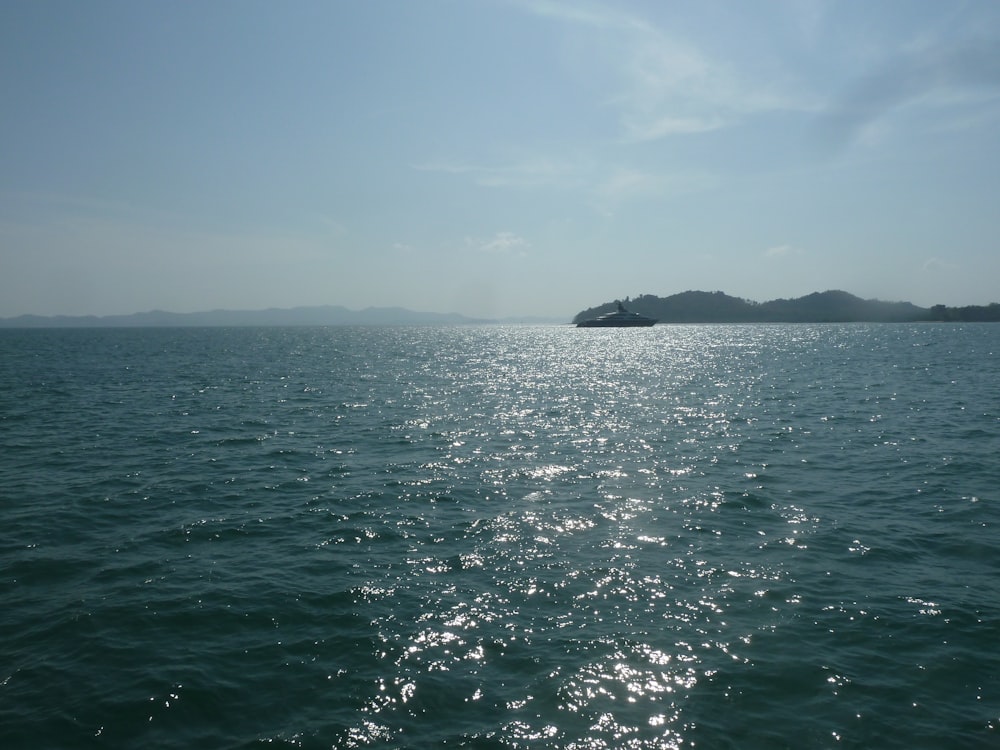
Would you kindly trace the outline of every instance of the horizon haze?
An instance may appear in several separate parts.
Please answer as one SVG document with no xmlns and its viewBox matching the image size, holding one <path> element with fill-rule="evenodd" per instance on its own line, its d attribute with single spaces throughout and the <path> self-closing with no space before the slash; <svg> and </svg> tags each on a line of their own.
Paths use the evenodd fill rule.
<svg viewBox="0 0 1000 750">
<path fill-rule="evenodd" d="M 511 0 L 351 3 L 230 1 L 202 5 L 51 1 L 0 5 L 0 84 L 4 93 L 0 162 L 0 316 L 115 315 L 160 310 L 178 313 L 333 305 L 351 308 L 394 306 L 480 318 L 563 317 L 608 299 L 707 289 L 756 300 L 799 297 L 820 289 L 846 289 L 863 298 L 936 306 L 984 305 L 1000 300 L 999 216 L 993 204 L 1000 182 L 1000 3 L 891 0 L 867 5 L 820 1 L 675 5 L 636 0 L 615 3 Z"/>
</svg>

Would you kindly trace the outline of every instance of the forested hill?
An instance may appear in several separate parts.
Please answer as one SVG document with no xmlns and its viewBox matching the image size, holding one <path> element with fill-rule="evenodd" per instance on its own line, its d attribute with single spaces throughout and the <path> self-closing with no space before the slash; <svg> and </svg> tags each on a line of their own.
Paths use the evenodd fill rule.
<svg viewBox="0 0 1000 750">
<path fill-rule="evenodd" d="M 814 293 L 795 299 L 779 299 L 761 303 L 734 297 L 718 292 L 688 291 L 663 298 L 653 295 L 644 295 L 623 301 L 629 310 L 654 318 L 663 323 L 809 322 L 903 322 L 926 321 L 1000 321 L 1000 304 L 994 303 L 988 306 L 948 307 L 939 304 L 931 308 L 922 308 L 907 302 L 886 302 L 878 300 L 865 300 L 846 292 L 834 290 Z M 616 309 L 613 301 L 580 312 L 573 319 L 574 324 Z"/>
</svg>

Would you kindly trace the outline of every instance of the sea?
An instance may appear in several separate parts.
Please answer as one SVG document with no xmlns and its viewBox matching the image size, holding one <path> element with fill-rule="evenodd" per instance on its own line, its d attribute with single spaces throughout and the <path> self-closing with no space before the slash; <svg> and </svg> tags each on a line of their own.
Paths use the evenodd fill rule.
<svg viewBox="0 0 1000 750">
<path fill-rule="evenodd" d="M 1000 748 L 1000 324 L 661 325 L 640 329 L 580 329 L 570 326 L 59 329 L 0 330 L 0 748 Z"/>
</svg>

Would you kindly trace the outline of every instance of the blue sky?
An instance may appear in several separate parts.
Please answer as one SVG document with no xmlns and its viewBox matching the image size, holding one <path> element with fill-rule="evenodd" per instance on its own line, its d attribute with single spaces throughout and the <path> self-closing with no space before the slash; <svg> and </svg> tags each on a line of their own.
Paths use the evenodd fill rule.
<svg viewBox="0 0 1000 750">
<path fill-rule="evenodd" d="M 620 297 L 702 289 L 761 301 L 838 288 L 869 298 L 955 305 L 1000 302 L 1000 2 L 644 1 L 411 0 L 169 3 L 38 1 L 0 5 L 0 316 L 249 309 L 306 305 L 389 306 L 496 317 L 525 313 L 569 318 L 581 309 Z"/>
</svg>

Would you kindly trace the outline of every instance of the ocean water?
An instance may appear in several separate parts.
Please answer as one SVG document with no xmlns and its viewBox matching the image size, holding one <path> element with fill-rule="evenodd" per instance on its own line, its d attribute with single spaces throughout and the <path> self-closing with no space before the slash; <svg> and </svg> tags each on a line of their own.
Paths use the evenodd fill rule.
<svg viewBox="0 0 1000 750">
<path fill-rule="evenodd" d="M 987 748 L 1000 740 L 1000 325 L 882 325 L 663 326 L 614 330 L 543 327 L 0 330 L 0 748 L 355 748 Z"/>
</svg>

